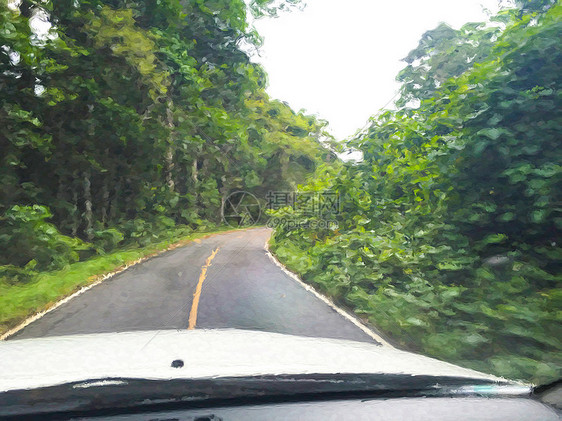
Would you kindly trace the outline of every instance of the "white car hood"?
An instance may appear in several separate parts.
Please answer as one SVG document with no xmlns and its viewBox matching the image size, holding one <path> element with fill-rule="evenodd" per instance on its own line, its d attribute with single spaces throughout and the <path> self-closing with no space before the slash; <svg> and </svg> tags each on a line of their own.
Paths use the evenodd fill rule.
<svg viewBox="0 0 562 421">
<path fill-rule="evenodd" d="M 502 381 L 506 380 L 423 356 L 373 344 L 343 340 L 303 337 L 272 333 L 227 329 L 214 330 L 175 330 L 108 333 L 14 340 L 0 342 L 0 392 L 11 390 L 28 389 L 103 378 L 128 378 L 165 380 L 174 379 L 197 379 L 219 377 L 289 374 L 344 373 L 375 373 L 446 376 Z M 184 364 L 182 368 L 172 368 L 173 360 L 182 360 Z"/>
</svg>

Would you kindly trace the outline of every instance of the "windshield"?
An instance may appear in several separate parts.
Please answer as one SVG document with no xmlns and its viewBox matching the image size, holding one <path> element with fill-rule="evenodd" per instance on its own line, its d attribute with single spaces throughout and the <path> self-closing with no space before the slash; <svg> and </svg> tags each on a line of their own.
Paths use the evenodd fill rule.
<svg viewBox="0 0 562 421">
<path fill-rule="evenodd" d="M 279 0 L 127 0 L 0 0 L 0 391 L 75 384 L 94 379 L 176 380 L 220 378 L 263 376 L 290 376 L 346 374 L 329 380 L 353 390 L 353 377 L 403 390 L 405 380 L 424 397 L 435 384 L 550 383 L 560 378 L 562 363 L 561 230 L 562 226 L 561 69 L 562 4 L 556 0 L 371 1 Z M 306 388 L 319 384 L 306 377 Z M 99 350 L 91 359 L 87 349 Z"/>
</svg>

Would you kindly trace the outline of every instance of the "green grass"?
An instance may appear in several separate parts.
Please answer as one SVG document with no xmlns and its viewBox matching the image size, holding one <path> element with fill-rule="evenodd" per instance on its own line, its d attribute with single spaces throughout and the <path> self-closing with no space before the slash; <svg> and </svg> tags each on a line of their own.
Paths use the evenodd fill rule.
<svg viewBox="0 0 562 421">
<path fill-rule="evenodd" d="M 141 248 L 134 248 L 130 247 L 116 250 L 108 254 L 95 256 L 87 260 L 72 264 L 60 270 L 41 273 L 34 277 L 29 282 L 17 284 L 10 284 L 0 281 L 0 335 L 13 328 L 32 315 L 45 310 L 63 298 L 72 294 L 81 288 L 97 281 L 103 275 L 117 270 L 142 258 L 154 256 L 170 248 L 174 248 L 187 244 L 192 241 L 216 233 L 231 231 L 234 229 L 221 227 L 207 232 L 193 232 L 188 235 L 184 233 Z"/>
</svg>

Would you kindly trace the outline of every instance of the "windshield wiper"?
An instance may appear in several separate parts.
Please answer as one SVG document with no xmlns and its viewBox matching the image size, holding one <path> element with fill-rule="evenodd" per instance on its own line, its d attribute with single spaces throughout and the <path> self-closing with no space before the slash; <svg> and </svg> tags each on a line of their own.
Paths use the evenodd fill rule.
<svg viewBox="0 0 562 421">
<path fill-rule="evenodd" d="M 276 400 L 304 400 L 311 398 L 373 397 L 442 396 L 464 394 L 505 394 L 518 395 L 530 393 L 530 388 L 518 386 L 508 382 L 496 382 L 492 380 L 437 376 L 420 376 L 389 374 L 300 374 L 296 375 L 275 375 L 244 377 L 222 377 L 218 378 L 158 380 L 122 378 L 95 379 L 29 390 L 17 390 L 0 393 L 0 416 L 33 416 L 59 413 L 96 411 L 104 409 L 120 410 L 134 408 L 146 409 L 150 406 L 159 406 L 166 404 L 197 405 L 220 402 L 240 403 L 247 400 L 253 402 L 268 402 Z"/>
</svg>

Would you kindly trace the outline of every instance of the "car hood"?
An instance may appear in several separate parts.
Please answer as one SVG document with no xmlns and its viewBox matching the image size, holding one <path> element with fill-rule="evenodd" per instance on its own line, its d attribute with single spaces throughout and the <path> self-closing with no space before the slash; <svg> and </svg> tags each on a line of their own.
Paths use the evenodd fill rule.
<svg viewBox="0 0 562 421">
<path fill-rule="evenodd" d="M 0 392 L 51 386 L 94 379 L 115 378 L 147 379 L 156 380 L 195 379 L 290 374 L 351 373 L 395 374 L 417 376 L 439 376 L 498 381 L 505 382 L 503 379 L 416 354 L 368 343 L 331 339 L 303 337 L 272 333 L 230 329 L 213 330 L 173 330 L 94 334 L 12 340 L 0 342 Z M 183 362 L 183 367 L 173 367 L 172 362 L 178 360 Z"/>
</svg>

